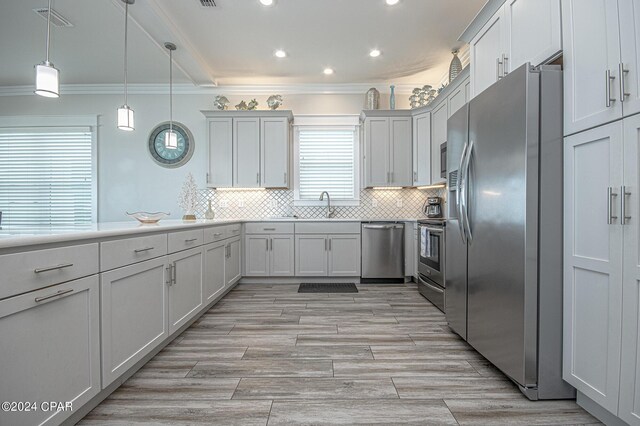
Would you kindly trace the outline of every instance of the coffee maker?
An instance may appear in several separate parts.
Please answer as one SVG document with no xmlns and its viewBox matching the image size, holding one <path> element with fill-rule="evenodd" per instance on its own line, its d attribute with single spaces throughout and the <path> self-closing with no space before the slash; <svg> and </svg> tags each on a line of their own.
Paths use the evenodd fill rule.
<svg viewBox="0 0 640 426">
<path fill-rule="evenodd" d="M 423 210 L 425 214 L 428 218 L 442 218 L 442 199 L 439 197 L 428 197 L 424 205 Z"/>
</svg>

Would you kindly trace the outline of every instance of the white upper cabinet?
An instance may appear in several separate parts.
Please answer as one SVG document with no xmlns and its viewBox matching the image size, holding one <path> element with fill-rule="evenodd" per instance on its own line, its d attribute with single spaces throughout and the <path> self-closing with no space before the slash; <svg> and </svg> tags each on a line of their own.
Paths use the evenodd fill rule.
<svg viewBox="0 0 640 426">
<path fill-rule="evenodd" d="M 410 111 L 365 111 L 361 116 L 364 122 L 364 139 L 365 151 L 364 155 L 365 187 L 388 187 L 413 186 L 413 167 L 412 154 L 413 150 L 412 135 L 412 120 Z"/>
<path fill-rule="evenodd" d="M 564 131 L 567 135 L 606 123 L 622 117 L 622 104 L 618 98 L 620 51 L 620 37 L 618 21 L 618 2 L 614 0 L 562 0 L 562 11 L 564 50 Z"/>
<path fill-rule="evenodd" d="M 448 103 L 446 100 L 434 108 L 432 112 L 431 165 L 431 183 L 434 184 L 442 183 L 446 181 L 446 179 L 441 177 L 441 145 L 446 142 L 447 138 Z"/>
<path fill-rule="evenodd" d="M 466 93 L 467 84 L 461 84 L 452 91 L 448 98 L 448 117 L 450 117 L 461 108 L 468 100 Z"/>
<path fill-rule="evenodd" d="M 472 97 L 477 95 L 501 78 L 503 72 L 502 61 L 505 54 L 504 43 L 505 25 L 502 10 L 501 10 L 493 16 L 470 42 L 471 84 Z"/>
<path fill-rule="evenodd" d="M 528 62 L 535 66 L 559 55 L 562 50 L 561 19 L 561 11 L 560 0 L 507 0 L 504 7 L 504 15 L 506 27 L 506 33 L 505 42 L 507 43 L 504 69 L 506 74 Z"/>
<path fill-rule="evenodd" d="M 288 188 L 290 181 L 289 165 L 290 161 L 290 123 L 293 117 L 291 111 L 203 111 L 208 123 L 209 160 L 207 178 L 207 185 L 214 188 L 221 187 L 252 188 L 256 187 L 273 188 Z"/>
<path fill-rule="evenodd" d="M 414 170 L 413 183 L 414 186 L 425 186 L 431 184 L 431 112 L 424 112 L 413 117 L 413 172 Z"/>
<path fill-rule="evenodd" d="M 289 177 L 289 120 L 285 117 L 275 117 L 273 118 L 261 118 L 260 122 L 261 128 L 260 136 L 261 142 L 261 167 L 262 171 L 261 180 L 261 186 L 269 188 L 288 187 Z"/>
<path fill-rule="evenodd" d="M 207 184 L 216 187 L 231 187 L 233 184 L 233 164 L 231 159 L 233 155 L 232 118 L 216 118 L 208 120 L 209 144 L 209 168 Z"/>
<path fill-rule="evenodd" d="M 561 18 L 560 0 L 507 0 L 478 31 L 477 26 L 482 25 L 480 21 L 482 14 L 466 30 L 461 39 L 470 43 L 471 77 L 471 97 L 475 96 L 516 68 L 528 62 L 535 66 L 545 63 L 558 56 L 562 52 Z"/>
<path fill-rule="evenodd" d="M 234 156 L 234 174 L 233 186 L 243 188 L 260 187 L 260 129 L 259 118 L 243 118 L 234 118 L 233 136 Z"/>
<path fill-rule="evenodd" d="M 628 96 L 624 96 L 623 109 L 624 116 L 628 116 L 640 112 L 640 0 L 619 0 L 620 33 L 621 49 L 621 63 L 624 68 L 622 73 L 620 93 L 628 93 Z"/>
</svg>

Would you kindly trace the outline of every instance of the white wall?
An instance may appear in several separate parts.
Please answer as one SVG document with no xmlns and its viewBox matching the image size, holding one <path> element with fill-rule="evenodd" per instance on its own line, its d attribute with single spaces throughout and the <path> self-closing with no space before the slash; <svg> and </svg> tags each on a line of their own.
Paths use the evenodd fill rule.
<svg viewBox="0 0 640 426">
<path fill-rule="evenodd" d="M 0 116 L 35 115 L 79 115 L 94 114 L 99 116 L 98 145 L 98 220 L 103 222 L 126 220 L 125 211 L 169 211 L 175 219 L 182 215 L 177 205 L 177 197 L 187 172 L 193 173 L 199 186 L 204 186 L 207 154 L 205 120 L 200 110 L 213 109 L 213 95 L 174 95 L 174 119 L 186 125 L 194 135 L 195 149 L 192 159 L 185 165 L 177 169 L 166 169 L 156 164 L 149 155 L 147 145 L 149 133 L 157 124 L 168 120 L 168 95 L 129 95 L 129 105 L 135 110 L 136 129 L 133 133 L 116 129 L 116 110 L 123 102 L 122 96 L 108 95 L 63 95 L 58 99 L 47 99 L 33 95 L 29 96 L 0 96 Z M 283 109 L 291 109 L 296 114 L 359 114 L 364 104 L 364 94 L 358 95 L 285 95 Z M 408 108 L 407 96 L 397 95 L 397 108 Z M 251 100 L 252 96 L 228 96 L 233 106 L 242 99 Z M 260 109 L 266 109 L 266 96 L 256 96 Z M 388 107 L 388 96 L 382 95 L 380 107 Z"/>
</svg>

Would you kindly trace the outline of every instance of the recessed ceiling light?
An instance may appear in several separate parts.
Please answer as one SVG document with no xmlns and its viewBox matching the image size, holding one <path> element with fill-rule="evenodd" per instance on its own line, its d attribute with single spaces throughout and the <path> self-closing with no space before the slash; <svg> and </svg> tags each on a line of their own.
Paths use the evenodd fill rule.
<svg viewBox="0 0 640 426">
<path fill-rule="evenodd" d="M 386 0 L 387 5 L 391 5 L 389 6 L 395 5 L 400 2 L 398 1 L 400 0 Z"/>
<path fill-rule="evenodd" d="M 376 49 L 372 49 L 374 50 L 371 50 L 369 55 L 372 57 L 379 57 L 381 54 L 380 50 Z"/>
<path fill-rule="evenodd" d="M 269 6 L 273 5 L 274 1 L 275 0 L 259 0 L 261 4 L 265 6 Z"/>
<path fill-rule="evenodd" d="M 285 58 L 287 55 L 287 53 L 283 50 L 276 50 L 274 54 L 277 58 Z"/>
<path fill-rule="evenodd" d="M 331 68 L 325 68 L 324 71 L 323 71 L 325 75 L 332 75 L 334 72 L 335 71 Z"/>
</svg>

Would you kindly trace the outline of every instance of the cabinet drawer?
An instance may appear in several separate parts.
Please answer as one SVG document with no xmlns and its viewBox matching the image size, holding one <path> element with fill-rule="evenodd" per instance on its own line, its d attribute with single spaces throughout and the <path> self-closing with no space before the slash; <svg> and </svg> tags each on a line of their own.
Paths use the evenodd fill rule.
<svg viewBox="0 0 640 426">
<path fill-rule="evenodd" d="M 238 223 L 238 224 L 227 225 L 225 228 L 226 230 L 226 238 L 239 237 L 241 234 L 242 225 Z"/>
<path fill-rule="evenodd" d="M 227 233 L 228 231 L 226 226 L 215 226 L 217 227 L 204 228 L 204 244 L 208 244 L 222 240 L 228 238 Z"/>
<path fill-rule="evenodd" d="M 202 245 L 204 240 L 204 233 L 203 229 L 195 229 L 186 231 L 176 232 L 168 234 L 168 253 L 173 253 Z"/>
<path fill-rule="evenodd" d="M 0 269 L 3 273 L 3 283 L 0 287 L 0 299 L 86 276 L 98 273 L 99 266 L 98 243 L 89 244 L 32 251 L 0 256 Z"/>
<path fill-rule="evenodd" d="M 161 256 L 167 254 L 167 235 L 165 234 L 147 236 L 110 241 L 100 243 L 100 270 L 104 271 L 128 265 Z"/>
<path fill-rule="evenodd" d="M 249 223 L 245 224 L 245 234 L 294 234 L 294 223 L 284 223 L 262 222 L 260 223 Z"/>
<path fill-rule="evenodd" d="M 342 233 L 360 234 L 360 222 L 328 222 L 318 222 L 296 223 L 295 226 L 295 233 L 298 234 L 344 234 Z"/>
</svg>

